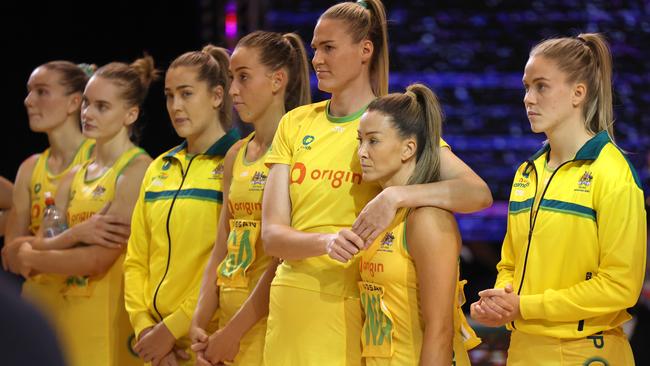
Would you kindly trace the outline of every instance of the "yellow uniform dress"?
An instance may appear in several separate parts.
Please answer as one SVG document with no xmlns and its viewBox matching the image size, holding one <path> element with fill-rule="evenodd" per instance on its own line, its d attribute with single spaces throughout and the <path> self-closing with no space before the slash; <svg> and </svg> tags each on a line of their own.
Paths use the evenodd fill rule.
<svg viewBox="0 0 650 366">
<path fill-rule="evenodd" d="M 47 161 L 50 155 L 50 148 L 46 149 L 38 158 L 33 170 L 30 185 L 31 219 L 29 229 L 31 233 L 36 234 L 40 227 L 45 207 L 45 192 L 49 192 L 55 197 L 59 181 L 75 166 L 84 163 L 90 159 L 95 146 L 94 140 L 84 140 L 78 149 L 70 165 L 58 174 L 51 173 L 47 165 Z"/>
<path fill-rule="evenodd" d="M 217 223 L 222 205 L 223 158 L 228 150 L 240 137 L 236 130 L 231 130 L 202 154 L 188 155 L 186 142 L 161 155 L 152 162 L 146 172 L 141 187 L 140 194 L 133 213 L 131 231 L 124 265 L 125 287 L 125 305 L 136 336 L 144 330 L 162 321 L 176 339 L 176 346 L 184 349 L 193 356 L 188 335 L 191 319 L 197 303 L 203 273 L 213 247 L 216 236 Z M 184 361 L 179 360 L 180 365 L 194 365 L 194 360 Z M 216 322 L 207 330 L 216 330 Z"/>
<path fill-rule="evenodd" d="M 360 337 L 362 319 L 358 286 L 358 256 L 345 265 L 324 255 L 300 260 L 285 260 L 278 268 L 272 284 L 264 354 L 265 365 L 325 365 L 349 366 L 362 364 Z M 266 160 L 267 165 L 285 164 L 290 166 L 291 227 L 297 230 L 318 233 L 335 233 L 344 228 L 349 228 L 362 209 L 380 190 L 379 185 L 362 182 L 362 174 L 357 154 L 358 143 L 356 139 L 359 120 L 365 108 L 347 117 L 334 117 L 328 114 L 329 100 L 293 109 L 282 118 L 275 136 L 270 153 Z"/>
<path fill-rule="evenodd" d="M 55 197 L 60 179 L 66 175 L 74 166 L 85 163 L 90 158 L 95 145 L 94 140 L 84 140 L 78 149 L 70 165 L 58 174 L 53 174 L 48 170 L 47 161 L 50 155 L 50 147 L 41 153 L 37 160 L 32 173 L 30 184 L 30 196 L 31 218 L 29 228 L 30 232 L 35 235 L 40 227 L 45 207 L 45 192 L 49 192 Z M 37 305 L 42 312 L 48 317 L 50 321 L 55 322 L 57 318 L 56 314 L 60 306 L 60 292 L 66 277 L 54 274 L 40 274 L 26 279 L 22 288 L 22 295 Z"/>
<path fill-rule="evenodd" d="M 239 150 L 233 165 L 232 178 L 228 196 L 228 209 L 232 216 L 230 223 L 230 232 L 228 238 L 228 254 L 217 270 L 219 291 L 219 327 L 223 328 L 233 316 L 241 307 L 252 291 L 272 259 L 265 254 L 260 236 L 261 230 L 261 208 L 263 192 L 269 170 L 264 161 L 267 154 L 252 162 L 246 161 L 246 152 L 248 144 L 253 137 L 254 133 L 245 138 L 243 145 Z M 266 330 L 266 317 L 257 323 L 241 340 L 239 353 L 234 361 L 234 365 L 245 365 L 258 366 L 262 364 L 264 341 Z"/>
<path fill-rule="evenodd" d="M 645 269 L 647 235 L 643 193 L 635 171 L 604 130 L 593 137 L 581 147 L 573 159 L 562 164 L 554 172 L 546 172 L 547 180 L 543 175 L 550 147 L 546 146 L 521 165 L 516 172 L 509 201 L 508 226 L 502 249 L 495 288 L 511 284 L 520 298 L 520 318 L 507 325 L 512 332 L 508 358 L 508 365 L 628 365 L 633 363 L 629 344 L 619 326 L 631 318 L 626 310 L 636 303 L 642 286 Z"/>
<path fill-rule="evenodd" d="M 124 257 L 122 254 L 105 274 L 96 277 L 80 276 L 69 276 L 62 291 L 63 305 L 59 315 L 59 322 L 62 327 L 62 342 L 67 352 L 69 365 L 74 366 L 92 365 L 97 366 L 122 366 L 142 364 L 131 347 L 133 343 L 133 331 L 128 319 L 123 300 L 123 288 L 122 265 Z M 70 227 L 80 224 L 99 211 L 114 198 L 117 179 L 133 159 L 146 152 L 137 146 L 121 155 L 111 168 L 98 178 L 90 180 L 86 179 L 87 169 L 90 162 L 85 163 L 76 173 L 71 184 L 67 216 Z"/>
<path fill-rule="evenodd" d="M 408 253 L 406 233 L 406 221 L 409 210 L 401 209 L 392 223 L 361 256 L 359 267 L 362 281 L 359 282 L 361 301 L 365 316 L 361 337 L 363 346 L 363 355 L 366 359 L 366 364 L 376 366 L 403 366 L 419 364 L 421 350 L 423 339 L 424 324 L 421 315 L 418 280 L 413 258 Z M 455 297 L 453 352 L 453 365 L 470 365 L 467 350 L 477 345 L 480 341 L 467 323 L 461 307 L 464 302 L 463 286 L 467 281 L 459 281 Z"/>
</svg>

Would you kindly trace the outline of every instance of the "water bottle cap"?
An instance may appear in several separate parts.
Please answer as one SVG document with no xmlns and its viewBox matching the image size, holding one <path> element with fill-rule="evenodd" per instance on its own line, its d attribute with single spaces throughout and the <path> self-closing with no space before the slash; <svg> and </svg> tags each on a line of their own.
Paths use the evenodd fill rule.
<svg viewBox="0 0 650 366">
<path fill-rule="evenodd" d="M 55 203 L 54 199 L 52 196 L 51 192 L 45 192 L 44 197 L 45 195 L 45 205 L 47 206 L 54 205 Z"/>
</svg>

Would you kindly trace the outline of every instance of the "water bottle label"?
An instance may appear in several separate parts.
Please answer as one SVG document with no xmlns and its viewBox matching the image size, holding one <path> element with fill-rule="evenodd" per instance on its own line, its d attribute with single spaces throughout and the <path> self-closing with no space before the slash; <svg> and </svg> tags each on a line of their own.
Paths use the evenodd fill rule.
<svg viewBox="0 0 650 366">
<path fill-rule="evenodd" d="M 45 237 L 53 237 L 61 233 L 67 229 L 67 225 L 65 224 L 59 224 L 49 228 L 44 228 L 44 233 Z"/>
<path fill-rule="evenodd" d="M 46 237 L 53 237 L 57 234 L 56 233 L 54 229 L 55 228 L 46 228 L 44 231 L 45 238 Z"/>
</svg>

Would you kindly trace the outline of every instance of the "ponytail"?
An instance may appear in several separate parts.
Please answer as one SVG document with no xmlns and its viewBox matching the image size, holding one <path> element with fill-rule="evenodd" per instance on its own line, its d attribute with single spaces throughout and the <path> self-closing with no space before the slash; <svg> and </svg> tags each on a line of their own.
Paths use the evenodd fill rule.
<svg viewBox="0 0 650 366">
<path fill-rule="evenodd" d="M 610 50 L 605 40 L 600 34 L 587 33 L 578 35 L 578 39 L 583 39 L 585 43 L 589 48 L 592 54 L 592 67 L 596 70 L 593 76 L 594 82 L 594 91 L 591 95 L 592 99 L 585 109 L 585 119 L 588 124 L 588 129 L 592 132 L 596 133 L 606 129 L 610 137 L 614 137 L 613 126 L 614 119 L 613 117 L 612 82 L 612 59 Z"/>
<path fill-rule="evenodd" d="M 219 108 L 219 115 L 222 126 L 226 131 L 230 129 L 232 125 L 232 112 L 233 104 L 232 99 L 229 93 L 231 79 L 229 75 L 229 68 L 230 56 L 229 51 L 224 48 L 213 46 L 215 45 L 207 44 L 202 50 L 202 52 L 210 55 L 218 64 L 218 79 L 221 83 L 217 84 L 222 86 L 223 90 L 222 104 Z"/>
<path fill-rule="evenodd" d="M 309 71 L 309 62 L 302 38 L 297 33 L 287 33 L 282 36 L 290 45 L 292 50 L 292 56 L 288 62 L 289 70 L 289 81 L 285 98 L 285 110 L 288 111 L 302 105 L 311 104 L 310 76 Z"/>
<path fill-rule="evenodd" d="M 412 93 L 423 118 L 421 122 L 423 139 L 419 139 L 418 154 L 414 171 L 409 179 L 408 184 L 418 184 L 434 182 L 439 180 L 440 170 L 440 152 L 439 148 L 440 144 L 442 125 L 442 110 L 436 95 L 428 88 L 421 84 L 413 84 L 407 87 L 407 93 Z"/>
<path fill-rule="evenodd" d="M 376 50 L 373 55 L 373 59 L 370 69 L 371 81 L 374 85 L 373 90 L 377 96 L 382 96 L 388 94 L 389 62 L 387 19 L 384 4 L 379 0 L 366 0 L 370 14 L 371 24 L 368 34 L 369 39 L 373 42 L 373 45 Z"/>
<path fill-rule="evenodd" d="M 129 65 L 139 74 L 141 84 L 147 91 L 151 83 L 159 77 L 159 70 L 155 69 L 154 62 L 153 58 L 149 55 L 144 54 L 146 55 L 141 58 L 137 59 Z"/>
</svg>

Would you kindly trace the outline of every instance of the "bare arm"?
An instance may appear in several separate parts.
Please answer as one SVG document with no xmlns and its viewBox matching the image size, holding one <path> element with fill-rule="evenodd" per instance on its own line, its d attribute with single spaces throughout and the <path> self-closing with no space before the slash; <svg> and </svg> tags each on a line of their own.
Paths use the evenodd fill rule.
<svg viewBox="0 0 650 366">
<path fill-rule="evenodd" d="M 367 243 L 371 242 L 389 225 L 398 209 L 406 207 L 413 208 L 426 206 L 437 207 L 454 212 L 463 213 L 470 213 L 489 207 L 492 203 L 492 197 L 488 186 L 478 175 L 448 148 L 440 148 L 441 164 L 440 181 L 432 183 L 415 185 L 396 186 L 385 189 L 365 207 L 353 225 L 353 231 L 366 240 Z"/>
<path fill-rule="evenodd" d="M 124 251 L 120 248 L 107 248 L 100 246 L 94 245 L 92 246 L 79 246 L 67 249 L 47 250 L 24 250 L 21 256 L 26 266 L 37 273 L 55 273 L 67 275 L 85 275 L 94 276 L 102 274 L 108 271 L 115 261 Z M 117 180 L 115 196 L 113 202 L 108 210 L 107 214 L 119 216 L 126 220 L 131 216 L 138 194 L 141 181 L 148 165 L 151 160 L 148 156 L 140 156 L 134 160 Z M 63 184 L 59 190 L 62 194 L 57 196 L 63 199 L 66 193 Z"/>
<path fill-rule="evenodd" d="M 394 188 L 398 189 L 398 207 L 411 207 L 432 206 L 459 213 L 472 213 L 491 206 L 492 202 L 492 196 L 488 186 L 477 174 L 448 148 L 440 148 L 440 154 L 441 162 L 440 181 L 422 185 L 400 186 Z"/>
<path fill-rule="evenodd" d="M 199 340 L 203 334 L 211 319 L 218 307 L 219 301 L 217 281 L 217 268 L 227 254 L 227 241 L 230 231 L 229 221 L 233 217 L 228 207 L 230 186 L 232 181 L 232 177 L 233 165 L 238 152 L 242 145 L 241 140 L 230 148 L 224 159 L 224 167 L 223 184 L 222 189 L 224 206 L 222 207 L 218 223 L 216 240 L 211 255 L 204 272 L 196 309 L 194 313 L 190 330 L 190 337 L 193 343 Z"/>
<path fill-rule="evenodd" d="M 4 211 L 10 209 L 13 202 L 13 198 L 14 184 L 8 179 L 4 177 L 0 177 L 0 210 Z"/>
<path fill-rule="evenodd" d="M 12 205 L 13 183 L 4 177 L 0 176 L 0 209 L 2 210 L 9 209 Z"/>
<path fill-rule="evenodd" d="M 261 319 L 268 315 L 269 309 L 270 290 L 272 281 L 275 275 L 276 270 L 280 263 L 280 259 L 273 258 L 250 295 L 239 310 L 228 323 L 225 327 L 231 334 L 240 339 Z"/>
<path fill-rule="evenodd" d="M 5 178 L 0 176 L 0 236 L 4 235 L 7 219 L 12 203 L 13 187 L 13 183 Z"/>
<path fill-rule="evenodd" d="M 289 166 L 284 164 L 276 164 L 271 167 L 265 188 L 262 209 L 262 236 L 265 251 L 268 255 L 284 259 L 301 259 L 323 255 L 327 253 L 327 244 L 336 236 L 333 234 L 307 233 L 296 230 L 291 227 L 291 202 L 289 192 Z"/>
<path fill-rule="evenodd" d="M 200 346 L 205 348 L 199 349 L 199 346 L 195 344 L 192 348 L 196 351 L 203 350 L 203 354 L 198 356 L 199 360 L 206 360 L 213 364 L 218 364 L 218 362 L 231 362 L 235 358 L 239 351 L 240 341 L 246 334 L 258 322 L 267 315 L 269 310 L 270 292 L 271 284 L 274 277 L 276 269 L 280 262 L 277 258 L 273 258 L 271 262 L 261 277 L 254 289 L 241 307 L 237 312 L 225 326 L 214 333 L 209 338 L 209 344 Z"/>
<path fill-rule="evenodd" d="M 11 210 L 10 208 L 7 217 L 6 227 L 4 232 L 5 236 L 4 245 L 2 249 L 2 265 L 4 269 L 16 273 L 23 272 L 17 259 L 17 253 L 20 245 L 27 240 L 34 240 L 30 231 L 31 216 L 32 212 L 30 190 L 31 177 L 39 155 L 33 155 L 21 164 L 16 175 L 16 180 L 13 193 Z"/>
<path fill-rule="evenodd" d="M 39 155 L 33 155 L 22 163 L 17 172 L 15 184 L 13 192 L 12 203 L 11 209 L 7 220 L 7 224 L 5 232 L 5 243 L 12 243 L 14 239 L 21 236 L 30 235 L 29 227 L 31 220 L 31 210 L 30 189 L 29 187 L 34 167 Z"/>
<path fill-rule="evenodd" d="M 120 212 L 116 213 L 115 208 L 111 210 L 113 204 L 118 205 L 117 210 L 121 210 L 120 205 L 128 207 L 129 202 L 118 202 L 128 200 L 127 195 L 116 193 L 115 200 L 106 204 L 102 210 L 83 222 L 76 225 L 53 237 L 45 237 L 39 234 L 31 244 L 34 249 L 43 250 L 66 249 L 82 244 L 93 245 L 101 245 L 111 249 L 122 249 L 127 242 L 130 232 L 130 216 Z M 60 212 L 66 212 L 69 204 L 71 185 L 80 166 L 76 166 L 60 181 L 56 196 L 55 202 Z M 118 178 L 118 182 L 125 179 L 123 175 Z M 137 164 L 136 160 L 131 164 Z M 128 180 L 133 178 L 125 178 Z"/>
<path fill-rule="evenodd" d="M 35 250 L 30 247 L 21 247 L 21 251 L 18 255 L 25 268 L 31 268 L 30 275 L 41 273 L 55 273 L 64 275 L 93 276 L 97 276 L 106 272 L 123 251 L 116 249 L 111 249 L 94 246 L 78 247 L 69 249 L 53 250 Z"/>
<path fill-rule="evenodd" d="M 452 213 L 436 208 L 424 207 L 416 210 L 409 216 L 407 224 L 407 245 L 415 263 L 418 279 L 429 279 L 419 281 L 419 289 L 422 315 L 424 322 L 424 334 L 420 361 L 420 365 L 447 365 L 452 364 L 454 327 L 453 321 L 455 292 L 457 285 L 457 262 L 461 244 L 459 231 Z"/>
</svg>

